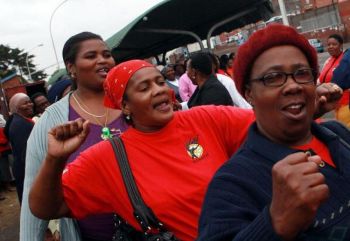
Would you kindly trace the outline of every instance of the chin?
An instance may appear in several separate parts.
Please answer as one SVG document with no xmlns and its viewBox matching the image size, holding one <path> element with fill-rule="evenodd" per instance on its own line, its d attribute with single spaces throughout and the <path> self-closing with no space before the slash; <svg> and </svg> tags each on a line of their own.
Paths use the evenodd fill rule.
<svg viewBox="0 0 350 241">
<path fill-rule="evenodd" d="M 290 138 L 288 142 L 292 142 L 296 144 L 293 145 L 296 145 L 305 144 L 305 138 L 306 140 L 309 136 L 311 127 L 310 125 L 308 126 L 302 126 L 294 127 L 289 127 L 289 129 L 286 129 L 285 133 L 285 137 L 286 136 Z"/>
<path fill-rule="evenodd" d="M 171 112 L 168 113 L 161 116 L 163 117 L 159 118 L 157 122 L 161 125 L 164 126 L 168 124 L 173 118 L 174 114 L 172 110 Z"/>
</svg>

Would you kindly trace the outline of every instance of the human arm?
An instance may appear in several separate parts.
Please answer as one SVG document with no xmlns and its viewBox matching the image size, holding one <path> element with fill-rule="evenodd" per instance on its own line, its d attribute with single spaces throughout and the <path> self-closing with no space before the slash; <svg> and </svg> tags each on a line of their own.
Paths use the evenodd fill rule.
<svg viewBox="0 0 350 241">
<path fill-rule="evenodd" d="M 69 215 L 69 210 L 64 200 L 63 196 L 61 176 L 66 163 L 66 161 L 70 154 L 74 152 L 81 144 L 85 139 L 88 133 L 88 121 L 84 121 L 81 119 L 58 126 L 50 130 L 48 134 L 48 151 L 43 164 L 34 182 L 29 194 L 29 206 L 33 214 L 38 217 L 44 219 L 48 219 L 61 217 Z"/>
<path fill-rule="evenodd" d="M 37 123 L 35 124 L 27 143 L 27 150 L 25 168 L 25 176 L 21 209 L 20 220 L 20 230 L 19 235 L 20 241 L 43 241 L 46 230 L 48 226 L 48 221 L 35 217 L 31 212 L 29 207 L 28 198 L 29 192 L 33 182 L 38 173 L 47 152 L 47 135 L 50 129 L 57 125 L 68 121 L 68 108 L 69 94 L 61 100 L 48 108 L 43 114 Z M 80 241 L 81 239 L 79 231 L 75 220 L 69 218 L 60 219 L 60 228 L 61 240 L 71 240 Z"/>
<path fill-rule="evenodd" d="M 321 162 L 320 156 L 309 156 L 305 153 L 298 152 L 290 155 L 275 164 L 272 170 L 272 184 L 273 188 L 272 197 L 272 201 L 269 209 L 272 225 L 276 233 L 285 241 L 294 240 L 299 234 L 307 229 L 312 223 L 316 215 L 318 209 L 321 204 L 328 199 L 329 194 L 329 190 L 322 173 L 319 172 L 318 166 Z"/>
<path fill-rule="evenodd" d="M 229 93 L 233 101 L 234 105 L 239 107 L 242 108 L 250 109 L 252 108 L 250 104 L 243 98 L 237 90 L 235 85 L 234 80 L 227 76 L 221 75 L 218 74 L 217 76 L 219 80 L 225 87 Z"/>
<path fill-rule="evenodd" d="M 270 172 L 271 168 L 265 158 L 266 162 L 255 162 L 257 166 L 248 166 L 243 164 L 251 161 L 254 156 L 242 157 L 231 160 L 216 174 L 209 187 L 204 203 L 200 220 L 199 241 L 217 241 L 222 240 L 245 241 L 293 240 L 308 227 L 314 219 L 318 207 L 328 196 L 328 189 L 315 163 L 320 161 L 319 157 L 308 157 L 303 153 L 293 153 L 274 165 L 272 177 Z M 271 182 L 274 184 L 271 191 Z"/>
<path fill-rule="evenodd" d="M 48 221 L 35 217 L 31 212 L 29 208 L 28 197 L 30 188 L 39 170 L 47 151 L 47 134 L 50 129 L 58 122 L 64 121 L 64 114 L 58 115 L 53 118 L 52 111 L 46 111 L 42 116 L 36 124 L 35 124 L 27 142 L 27 147 L 25 167 L 25 175 L 23 193 L 20 217 L 20 241 L 40 241 L 44 240 L 45 232 L 48 226 Z"/>
<path fill-rule="evenodd" d="M 268 205 L 270 197 L 269 193 L 271 188 L 270 180 L 263 180 L 264 176 L 268 175 L 270 168 L 264 168 L 260 165 L 259 167 L 252 167 L 252 170 L 241 164 L 250 162 L 251 158 L 232 159 L 222 166 L 211 181 L 206 194 L 199 221 L 199 237 L 197 241 L 220 241 L 224 240 L 245 241 L 282 241 L 273 230 L 269 213 Z M 250 177 L 255 172 L 254 178 Z M 265 162 L 260 164 L 266 165 Z"/>
<path fill-rule="evenodd" d="M 331 82 L 336 84 L 343 89 L 347 89 L 350 88 L 350 51 L 346 51 L 343 56 L 339 64 L 333 72 L 333 76 Z"/>
<path fill-rule="evenodd" d="M 44 240 L 44 236 L 49 222 L 46 220 L 40 219 L 34 216 L 31 212 L 29 208 L 28 200 L 29 190 L 38 172 L 47 150 L 47 138 L 48 126 L 50 122 L 47 121 L 47 112 L 38 123 L 34 127 L 29 137 L 27 144 L 25 175 L 24 183 L 23 188 L 23 193 L 21 209 L 20 226 L 20 241 L 40 241 Z"/>
</svg>

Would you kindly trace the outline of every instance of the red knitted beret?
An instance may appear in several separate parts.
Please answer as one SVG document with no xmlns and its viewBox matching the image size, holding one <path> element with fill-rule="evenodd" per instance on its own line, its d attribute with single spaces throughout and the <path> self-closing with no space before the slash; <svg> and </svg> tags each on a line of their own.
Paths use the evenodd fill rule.
<svg viewBox="0 0 350 241">
<path fill-rule="evenodd" d="M 276 46 L 287 45 L 292 45 L 300 49 L 306 56 L 312 69 L 318 72 L 318 62 L 316 50 L 311 46 L 306 38 L 297 32 L 294 28 L 280 24 L 269 24 L 266 28 L 259 30 L 252 34 L 244 44 L 240 46 L 236 55 L 233 68 L 234 72 L 234 78 L 238 91 L 244 96 L 246 82 L 248 83 L 252 66 L 259 55 L 260 55 L 266 50 Z"/>
</svg>

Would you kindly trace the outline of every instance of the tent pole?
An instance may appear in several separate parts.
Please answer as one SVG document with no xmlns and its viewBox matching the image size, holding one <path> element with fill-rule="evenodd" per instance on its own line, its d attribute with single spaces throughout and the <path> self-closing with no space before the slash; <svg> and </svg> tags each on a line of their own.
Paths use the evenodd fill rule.
<svg viewBox="0 0 350 241">
<path fill-rule="evenodd" d="M 213 48 L 211 46 L 210 38 L 215 29 L 216 29 L 221 26 L 238 18 L 243 17 L 243 16 L 248 14 L 256 10 L 256 7 L 254 7 L 247 10 L 241 12 L 230 17 L 219 22 L 212 26 L 208 32 L 207 37 L 207 43 L 208 49 L 209 49 Z"/>
<path fill-rule="evenodd" d="M 174 34 L 178 34 L 189 35 L 196 39 L 198 43 L 200 46 L 201 50 L 205 49 L 204 48 L 204 46 L 199 36 L 196 34 L 190 31 L 182 30 L 164 29 L 153 29 L 149 28 L 151 29 L 143 29 L 135 30 L 141 32 L 158 33 Z"/>
</svg>

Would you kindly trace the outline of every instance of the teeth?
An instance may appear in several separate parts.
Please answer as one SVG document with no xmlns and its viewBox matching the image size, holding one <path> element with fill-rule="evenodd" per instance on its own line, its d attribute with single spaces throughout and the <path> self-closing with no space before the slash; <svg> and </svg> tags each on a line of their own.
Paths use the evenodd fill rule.
<svg viewBox="0 0 350 241">
<path fill-rule="evenodd" d="M 108 70 L 107 68 L 102 68 L 104 69 L 101 69 L 97 72 L 106 72 L 107 74 Z"/>
<path fill-rule="evenodd" d="M 301 107 L 300 103 L 299 105 L 292 105 L 287 108 L 296 109 L 302 108 Z"/>
</svg>

